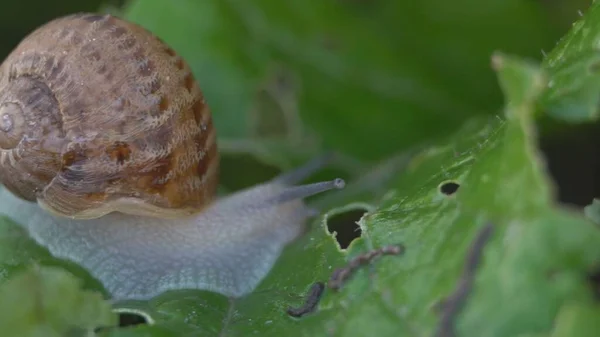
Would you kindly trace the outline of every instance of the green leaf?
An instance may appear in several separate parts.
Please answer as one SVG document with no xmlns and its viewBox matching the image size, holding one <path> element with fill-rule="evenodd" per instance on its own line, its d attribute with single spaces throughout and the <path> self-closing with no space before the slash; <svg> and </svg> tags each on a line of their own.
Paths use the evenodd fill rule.
<svg viewBox="0 0 600 337">
<path fill-rule="evenodd" d="M 575 335 L 579 337 L 592 337 L 597 335 L 600 330 L 600 320 L 598 320 L 600 313 L 600 308 L 596 307 L 573 305 L 565 305 L 561 310 L 556 320 L 555 328 L 550 335 L 552 337 L 567 337 Z"/>
<path fill-rule="evenodd" d="M 323 223 L 287 249 L 283 257 L 257 291 L 245 298 L 231 301 L 211 294 L 196 292 L 166 294 L 155 300 L 130 306 L 148 312 L 155 321 L 155 326 L 136 328 L 126 333 L 115 331 L 115 336 L 135 336 L 142 331 L 153 336 L 164 336 L 166 330 L 208 336 L 223 333 L 233 336 L 243 336 L 256 333 L 266 336 L 300 336 L 317 335 L 362 336 L 429 335 L 437 330 L 455 329 L 461 336 L 574 335 L 591 331 L 588 323 L 595 306 L 587 276 L 600 258 L 600 233 L 582 215 L 558 208 L 554 203 L 553 187 L 546 175 L 544 163 L 538 152 L 532 116 L 536 99 L 544 89 L 544 77 L 536 65 L 497 53 L 493 60 L 507 101 L 505 116 L 473 121 L 440 145 L 431 147 L 412 159 L 404 173 L 397 176 L 391 190 L 376 208 L 360 221 L 363 237 L 341 252 L 326 230 L 326 219 L 346 209 L 342 208 L 327 212 Z M 405 255 L 380 257 L 367 268 L 359 269 L 338 292 L 327 289 L 316 311 L 299 319 L 290 318 L 284 311 L 290 306 L 299 307 L 313 282 L 326 282 L 335 269 L 343 266 L 345 261 L 362 253 L 391 244 L 403 244 L 406 249 Z M 447 313 L 449 298 L 464 279 L 465 258 L 474 239 L 487 224 L 493 226 L 492 236 L 484 246 L 471 286 L 465 290 L 464 304 L 455 312 Z M 458 189 L 451 195 L 444 194 L 442 186 L 449 182 L 459 184 Z M 442 317 L 450 318 L 442 326 Z"/>
<path fill-rule="evenodd" d="M 505 111 L 506 118 L 524 118 L 529 119 L 528 123 L 530 124 L 534 106 L 538 97 L 546 86 L 545 77 L 535 64 L 523 61 L 517 58 L 500 53 L 496 53 L 492 58 L 492 64 L 498 73 L 500 85 L 505 95 L 507 107 Z"/>
<path fill-rule="evenodd" d="M 175 2 L 145 0 L 131 2 L 125 12 L 126 17 L 148 28 L 174 47 L 191 65 L 212 108 L 220 139 L 273 138 L 297 148 L 307 141 L 313 151 L 332 148 L 360 159 L 380 159 L 421 142 L 443 138 L 460 126 L 467 117 L 495 110 L 502 103 L 489 62 L 489 53 L 498 48 L 534 58 L 555 39 L 539 4 L 517 0 L 488 1 L 464 0 L 449 2 L 440 0 L 413 2 L 400 1 L 262 0 L 249 2 L 244 0 L 206 1 L 183 0 Z M 285 135 L 262 134 L 260 130 L 273 130 L 273 125 L 255 124 L 256 120 L 271 121 L 279 131 L 286 130 Z"/>
<path fill-rule="evenodd" d="M 79 280 L 69 273 L 57 268 L 43 267 L 34 266 L 17 274 L 0 287 L 0 324 L 3 336 L 42 336 L 46 337 L 74 335 L 82 335 L 95 329 L 112 325 L 116 322 L 109 303 L 103 300 L 101 294 L 81 290 Z"/>
<path fill-rule="evenodd" d="M 554 320 L 565 305 L 574 303 L 591 308 L 593 301 L 586 276 L 600 257 L 600 233 L 580 215 L 558 209 L 553 203 L 552 187 L 545 173 L 545 168 L 536 148 L 536 141 L 532 120 L 534 99 L 541 92 L 541 75 L 533 70 L 531 65 L 502 57 L 496 61 L 501 84 L 507 96 L 506 120 L 499 119 L 484 126 L 479 134 L 463 131 L 478 145 L 465 147 L 456 142 L 431 151 L 427 159 L 421 159 L 399 180 L 397 196 L 382 205 L 376 212 L 363 220 L 373 247 L 392 243 L 403 242 L 407 245 L 405 257 L 381 262 L 392 274 L 378 269 L 376 281 L 369 287 L 360 287 L 366 295 L 358 300 L 361 306 L 367 301 L 379 301 L 385 296 L 390 308 L 403 308 L 396 319 L 411 325 L 415 334 L 423 335 L 434 332 L 441 317 L 433 308 L 456 289 L 465 260 L 465 254 L 474 237 L 486 223 L 493 223 L 495 230 L 492 238 L 487 244 L 473 286 L 468 292 L 467 304 L 453 322 L 460 336 L 507 336 L 552 331 Z M 461 188 L 450 198 L 438 192 L 438 186 L 449 180 L 458 182 Z M 573 326 L 570 331 L 572 336 L 585 327 Z M 413 186 L 413 181 L 423 181 L 419 187 Z"/>
<path fill-rule="evenodd" d="M 553 116 L 568 121 L 577 122 L 598 120 L 598 109 L 600 94 L 600 55 L 597 51 L 600 40 L 600 3 L 595 2 L 580 20 L 574 23 L 567 35 L 563 37 L 557 45 L 545 59 L 543 65 L 549 74 L 548 89 L 543 98 L 542 103 L 545 109 Z"/>
</svg>

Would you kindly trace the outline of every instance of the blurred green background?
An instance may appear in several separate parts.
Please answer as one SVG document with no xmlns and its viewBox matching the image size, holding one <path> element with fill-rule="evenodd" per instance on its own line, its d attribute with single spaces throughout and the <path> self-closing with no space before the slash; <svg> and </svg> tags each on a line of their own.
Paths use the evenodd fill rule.
<svg viewBox="0 0 600 337">
<path fill-rule="evenodd" d="M 253 183 L 327 150 L 336 150 L 357 163 L 373 163 L 447 136 L 472 117 L 497 114 L 503 103 L 495 75 L 490 67 L 490 55 L 497 50 L 539 61 L 569 29 L 580 13 L 589 7 L 591 0 L 289 0 L 131 0 L 53 1 L 30 0 L 5 3 L 0 22 L 1 33 L 0 54 L 5 55 L 31 30 L 55 17 L 79 11 L 111 11 L 141 24 L 165 40 L 190 63 L 212 108 L 224 157 L 224 176 L 229 188 L 236 188 Z M 542 144 L 548 152 L 553 173 L 563 181 L 574 174 L 561 166 L 560 156 L 570 155 L 570 161 L 579 160 L 593 175 L 600 166 L 589 152 L 575 156 L 569 143 L 562 138 L 552 138 Z M 600 187 L 588 181 L 562 183 L 561 196 L 563 201 L 578 203 L 590 201 Z M 235 167 L 227 153 L 250 153 L 272 168 L 246 166 L 252 181 L 241 179 L 239 173 L 226 171 Z"/>
</svg>

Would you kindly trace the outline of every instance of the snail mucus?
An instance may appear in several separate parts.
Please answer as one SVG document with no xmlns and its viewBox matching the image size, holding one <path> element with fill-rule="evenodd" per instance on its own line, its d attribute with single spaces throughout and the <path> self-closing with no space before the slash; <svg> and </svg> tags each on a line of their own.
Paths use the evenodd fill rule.
<svg viewBox="0 0 600 337">
<path fill-rule="evenodd" d="M 304 185 L 296 185 L 323 165 L 318 160 L 266 182 L 223 197 L 215 198 L 218 183 L 219 157 L 211 113 L 187 63 L 162 41 L 144 28 L 110 15 L 79 13 L 55 19 L 34 30 L 9 54 L 0 67 L 0 204 L 0 212 L 25 227 L 31 237 L 55 256 L 75 262 L 100 281 L 114 300 L 148 299 L 166 291 L 181 289 L 203 289 L 234 298 L 248 294 L 263 280 L 285 247 L 302 233 L 307 219 L 316 213 L 302 201 L 305 197 L 345 186 L 342 179 Z"/>
</svg>

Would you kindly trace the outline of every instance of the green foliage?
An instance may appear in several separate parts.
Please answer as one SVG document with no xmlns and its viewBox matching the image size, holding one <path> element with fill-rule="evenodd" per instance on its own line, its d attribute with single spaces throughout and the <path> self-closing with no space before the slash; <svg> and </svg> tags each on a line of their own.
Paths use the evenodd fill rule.
<svg viewBox="0 0 600 337">
<path fill-rule="evenodd" d="M 152 322 L 137 327 L 104 329 L 98 335 L 126 337 L 135 336 L 414 336 L 447 335 L 453 330 L 460 336 L 593 336 L 598 329 L 598 304 L 588 276 L 600 266 L 600 236 L 596 203 L 580 213 L 557 205 L 555 190 L 538 147 L 536 117 L 545 114 L 567 121 L 588 121 L 596 119 L 599 93 L 595 51 L 600 33 L 600 3 L 595 3 L 540 65 L 534 59 L 557 38 L 539 3 L 513 0 L 405 1 L 230 0 L 180 1 L 139 0 L 129 2 L 122 15 L 149 28 L 175 48 L 191 64 L 215 116 L 223 158 L 223 189 L 235 189 L 260 181 L 331 148 L 343 154 L 318 177 L 344 176 L 349 180 L 347 188 L 312 201 L 325 211 L 301 238 L 288 247 L 272 271 L 253 294 L 235 301 L 206 291 L 171 291 L 148 301 L 133 301 L 113 304 L 118 311 L 144 313 Z M 54 328 L 58 335 L 74 327 L 105 326 L 115 321 L 108 314 L 108 302 L 100 300 L 101 286 L 77 266 L 53 258 L 14 223 L 0 220 L 0 324 L 8 335 L 25 336 L 28 331 Z M 393 244 L 404 245 L 404 254 L 379 257 L 356 271 L 338 292 L 327 287 L 314 313 L 294 319 L 285 312 L 290 307 L 300 307 L 314 282 L 327 282 L 333 272 L 364 253 Z M 341 250 L 327 226 L 334 217 L 358 208 L 370 211 L 358 221 L 363 235 Z M 493 229 L 480 254 L 472 255 L 473 243 L 486 225 Z M 230 168 L 245 167 L 244 176 Z M 459 188 L 454 192 L 445 189 L 451 183 Z M 479 263 L 467 262 L 478 256 Z"/>
<path fill-rule="evenodd" d="M 544 61 L 544 66 L 550 75 L 548 89 L 542 102 L 549 113 L 566 120 L 579 122 L 598 119 L 598 108 L 599 102 L 598 90 L 600 90 L 600 56 L 597 51 L 600 40 L 600 23 L 597 19 L 600 15 L 600 7 L 594 4 L 585 15 L 583 19 L 574 24 L 569 33 L 563 37 L 557 46 Z"/>
<path fill-rule="evenodd" d="M 81 290 L 79 280 L 63 270 L 49 267 L 39 267 L 35 265 L 15 275 L 0 286 L 0 324 L 3 336 L 37 336 L 41 337 L 78 336 L 93 331 L 99 327 L 110 326 L 116 324 L 115 314 L 112 313 L 110 304 L 103 300 L 99 294 Z"/>
<path fill-rule="evenodd" d="M 443 1 L 407 1 L 263 0 L 250 2 L 243 0 L 209 1 L 182 0 L 176 4 L 159 0 L 132 1 L 126 13 L 127 17 L 146 26 L 167 41 L 190 62 L 213 109 L 219 133 L 224 138 L 244 138 L 255 135 L 252 122 L 264 109 L 257 109 L 265 99 L 256 93 L 265 90 L 283 105 L 283 114 L 288 115 L 297 111 L 286 111 L 285 106 L 296 105 L 306 126 L 317 133 L 319 141 L 313 150 L 318 151 L 321 147 L 330 148 L 364 159 L 380 159 L 422 141 L 430 141 L 448 134 L 470 116 L 496 110 L 502 102 L 489 63 L 489 56 L 493 50 L 498 49 L 528 56 L 540 56 L 540 50 L 552 44 L 551 28 L 538 4 L 516 0 L 494 0 L 483 3 L 477 0 Z M 282 95 L 277 87 L 281 80 L 299 90 L 295 95 Z M 294 130 L 290 135 L 304 135 L 303 130 Z M 293 146 L 302 140 L 288 139 Z M 299 128 L 297 124 L 282 127 Z"/>
<path fill-rule="evenodd" d="M 535 148 L 535 135 L 532 123 L 532 105 L 544 83 L 535 68 L 515 60 L 496 56 L 501 84 L 510 103 L 505 111 L 505 117 L 477 127 L 479 132 L 461 131 L 471 139 L 465 143 L 451 142 L 432 150 L 401 176 L 394 197 L 381 205 L 378 210 L 365 219 L 366 228 L 371 230 L 371 245 L 376 247 L 394 242 L 407 242 L 406 255 L 393 264 L 394 276 L 379 275 L 373 288 L 387 291 L 386 297 L 391 308 L 406 308 L 398 318 L 411 323 L 414 335 L 429 335 L 440 317 L 432 308 L 439 301 L 450 294 L 457 285 L 464 263 L 465 254 L 474 237 L 483 225 L 490 222 L 495 226 L 493 237 L 488 243 L 468 303 L 456 324 L 460 336 L 514 336 L 530 333 L 550 333 L 556 313 L 566 304 L 580 303 L 593 307 L 591 291 L 584 276 L 600 258 L 600 233 L 579 215 L 556 209 L 552 202 L 551 187 L 545 176 L 543 165 Z M 436 187 L 447 179 L 461 183 L 455 196 L 449 198 L 440 195 Z M 423 182 L 415 187 L 414 180 Z"/>
</svg>

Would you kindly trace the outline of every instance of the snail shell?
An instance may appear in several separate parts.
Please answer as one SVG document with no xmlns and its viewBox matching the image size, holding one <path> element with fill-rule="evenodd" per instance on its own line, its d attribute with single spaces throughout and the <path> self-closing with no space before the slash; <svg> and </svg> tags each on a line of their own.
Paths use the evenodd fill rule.
<svg viewBox="0 0 600 337">
<path fill-rule="evenodd" d="M 162 217 L 176 217 L 197 212 L 212 200 L 218 181 L 218 154 L 210 111 L 187 63 L 157 37 L 139 26 L 108 15 L 76 14 L 54 20 L 35 30 L 18 45 L 0 66 L 0 182 L 16 195 L 30 201 L 36 201 L 51 213 L 77 218 L 95 218 L 113 211 Z"/>
</svg>

